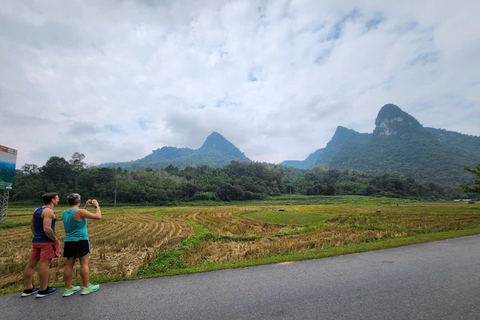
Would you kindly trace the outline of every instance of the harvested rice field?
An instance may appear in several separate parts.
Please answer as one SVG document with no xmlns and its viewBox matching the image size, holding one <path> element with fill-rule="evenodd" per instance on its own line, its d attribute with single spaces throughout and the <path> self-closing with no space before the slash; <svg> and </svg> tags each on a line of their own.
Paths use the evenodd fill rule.
<svg viewBox="0 0 480 320">
<path fill-rule="evenodd" d="M 286 201 L 264 203 L 260 202 L 226 206 L 194 207 L 124 207 L 116 208 L 102 207 L 103 219 L 87 221 L 91 247 L 90 270 L 92 279 L 97 282 L 213 270 L 222 268 L 275 262 L 284 260 L 322 257 L 322 253 L 338 250 L 338 254 L 369 250 L 480 233 L 480 205 L 464 203 L 426 203 L 382 198 L 347 197 L 320 201 L 316 204 L 290 204 Z M 22 290 L 22 273 L 29 257 L 32 236 L 29 224 L 33 208 L 13 207 L 8 213 L 6 223 L 0 224 L 0 293 Z M 62 286 L 65 258 L 53 259 L 50 274 L 50 282 Z M 56 207 L 57 219 L 57 234 L 62 242 L 65 236 L 60 216 L 65 207 Z M 77 266 L 74 270 L 74 280 L 80 280 Z"/>
</svg>

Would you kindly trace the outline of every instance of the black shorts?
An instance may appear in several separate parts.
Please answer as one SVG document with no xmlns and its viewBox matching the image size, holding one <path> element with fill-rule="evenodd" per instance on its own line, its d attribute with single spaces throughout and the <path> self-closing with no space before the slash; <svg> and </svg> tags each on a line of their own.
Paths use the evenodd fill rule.
<svg viewBox="0 0 480 320">
<path fill-rule="evenodd" d="M 80 240 L 78 241 L 66 241 L 64 246 L 64 250 L 63 257 L 68 258 L 77 258 L 82 257 L 90 253 L 90 247 L 89 240 Z"/>
</svg>

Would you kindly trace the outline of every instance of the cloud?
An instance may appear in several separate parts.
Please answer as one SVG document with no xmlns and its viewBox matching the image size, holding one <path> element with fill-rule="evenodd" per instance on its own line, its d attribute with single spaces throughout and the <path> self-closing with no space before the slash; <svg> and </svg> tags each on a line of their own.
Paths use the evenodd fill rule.
<svg viewBox="0 0 480 320">
<path fill-rule="evenodd" d="M 93 122 L 78 123 L 80 122 L 71 122 L 69 127 L 67 133 L 72 136 L 84 136 L 95 135 L 103 133 L 105 133 L 106 132 L 95 123 Z"/>
<path fill-rule="evenodd" d="M 231 2 L 204 0 L 200 1 L 168 1 L 78 2 L 32 1 L 10 2 L 0 8 L 0 117 L 8 120 L 1 128 L 8 133 L 0 143 L 19 149 L 18 162 L 43 164 L 52 154 L 68 158 L 76 151 L 84 153 L 89 163 L 133 160 L 165 145 L 198 148 L 213 130 L 221 133 L 249 157 L 258 161 L 279 162 L 289 159 L 303 159 L 317 149 L 325 146 L 339 125 L 363 132 L 372 132 L 378 110 L 386 103 L 395 103 L 427 126 L 480 135 L 478 120 L 480 116 L 479 76 L 480 26 L 476 18 L 480 4 L 464 0 L 439 4 L 434 1 L 371 2 L 331 1 L 251 1 Z"/>
</svg>

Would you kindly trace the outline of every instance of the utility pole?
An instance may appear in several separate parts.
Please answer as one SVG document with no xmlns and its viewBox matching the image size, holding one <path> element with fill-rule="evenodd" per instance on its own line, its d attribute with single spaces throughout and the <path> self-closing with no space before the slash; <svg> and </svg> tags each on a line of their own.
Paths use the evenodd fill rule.
<svg viewBox="0 0 480 320">
<path fill-rule="evenodd" d="M 291 211 L 292 203 L 292 187 L 289 188 L 290 194 L 290 209 Z"/>
</svg>

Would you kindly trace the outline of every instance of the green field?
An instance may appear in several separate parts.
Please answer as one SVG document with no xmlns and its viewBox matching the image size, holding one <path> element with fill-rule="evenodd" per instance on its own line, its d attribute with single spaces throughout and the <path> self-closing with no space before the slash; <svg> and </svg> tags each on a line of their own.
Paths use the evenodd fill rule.
<svg viewBox="0 0 480 320">
<path fill-rule="evenodd" d="M 89 222 L 88 226 L 92 249 L 91 262 L 92 282 L 104 282 L 207 271 L 297 260 L 317 258 L 382 249 L 469 235 L 480 234 L 480 205 L 461 202 L 421 202 L 405 200 L 354 196 L 340 197 L 317 196 L 313 197 L 293 197 L 285 196 L 262 201 L 246 202 L 215 206 L 141 207 L 124 206 L 115 208 L 102 206 L 103 220 Z M 0 293 L 16 292 L 22 290 L 22 272 L 28 259 L 31 237 L 29 222 L 33 208 L 12 204 L 5 223 L 0 223 Z M 62 286 L 64 259 L 54 259 L 51 271 L 51 282 L 57 286 Z M 57 235 L 63 240 L 63 227 L 60 218 L 57 224 Z M 59 214 L 65 207 L 57 207 L 55 211 Z M 73 278 L 80 280 L 78 274 Z"/>
</svg>

